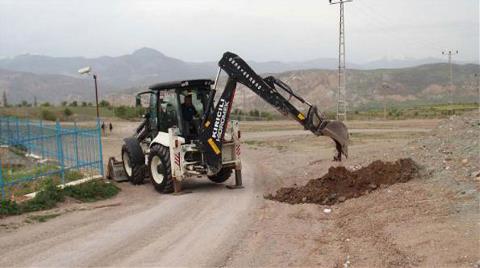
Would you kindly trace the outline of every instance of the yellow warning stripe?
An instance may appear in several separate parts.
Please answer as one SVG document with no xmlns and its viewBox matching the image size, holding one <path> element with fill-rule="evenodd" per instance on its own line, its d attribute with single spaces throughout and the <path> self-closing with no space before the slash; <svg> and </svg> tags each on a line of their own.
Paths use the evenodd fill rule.
<svg viewBox="0 0 480 268">
<path fill-rule="evenodd" d="M 204 125 L 206 129 L 210 124 L 210 121 L 206 121 Z"/>
<path fill-rule="evenodd" d="M 209 144 L 215 153 L 215 154 L 219 155 L 217 154 L 220 154 L 220 150 L 215 143 L 211 137 L 208 141 Z"/>
<path fill-rule="evenodd" d="M 297 116 L 300 120 L 304 120 L 305 118 L 303 114 L 301 113 L 300 112 Z"/>
</svg>

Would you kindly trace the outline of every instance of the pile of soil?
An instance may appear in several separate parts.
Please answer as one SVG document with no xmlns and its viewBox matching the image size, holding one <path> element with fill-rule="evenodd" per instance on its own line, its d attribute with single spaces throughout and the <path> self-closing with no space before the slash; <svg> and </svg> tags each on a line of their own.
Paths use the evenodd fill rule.
<svg viewBox="0 0 480 268">
<path fill-rule="evenodd" d="M 419 168 L 417 164 L 411 158 L 401 159 L 394 162 L 385 162 L 378 160 L 373 162 L 367 166 L 351 172 L 344 167 L 330 167 L 327 174 L 320 178 L 310 180 L 305 186 L 295 187 L 285 187 L 278 190 L 274 195 L 271 194 L 265 197 L 269 199 L 292 204 L 305 203 L 313 203 L 326 205 L 330 205 L 363 195 L 380 188 L 397 183 L 403 183 L 412 179 L 418 174 Z"/>
</svg>

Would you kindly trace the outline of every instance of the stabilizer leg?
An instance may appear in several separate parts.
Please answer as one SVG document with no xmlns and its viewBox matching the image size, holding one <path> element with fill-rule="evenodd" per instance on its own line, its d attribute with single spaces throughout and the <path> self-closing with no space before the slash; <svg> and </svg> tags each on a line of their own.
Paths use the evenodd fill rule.
<svg viewBox="0 0 480 268">
<path fill-rule="evenodd" d="M 235 185 L 227 185 L 226 187 L 229 189 L 237 189 L 244 188 L 242 184 L 242 178 L 241 169 L 237 170 L 235 170 Z"/>
<path fill-rule="evenodd" d="M 174 187 L 174 191 L 173 195 L 181 195 L 191 193 L 191 191 L 183 191 L 182 188 L 182 183 L 181 181 L 174 178 L 173 179 Z"/>
</svg>

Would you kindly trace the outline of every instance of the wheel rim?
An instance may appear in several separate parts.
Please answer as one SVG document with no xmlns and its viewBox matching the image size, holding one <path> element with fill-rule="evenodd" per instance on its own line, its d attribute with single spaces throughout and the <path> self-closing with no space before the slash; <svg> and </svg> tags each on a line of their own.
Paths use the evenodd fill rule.
<svg viewBox="0 0 480 268">
<path fill-rule="evenodd" d="M 151 162 L 150 168 L 151 170 L 151 174 L 153 179 L 157 184 L 161 184 L 163 182 L 164 178 L 164 168 L 162 163 L 159 157 L 157 156 L 153 156 Z"/>
<path fill-rule="evenodd" d="M 123 155 L 123 163 L 125 171 L 129 177 L 132 176 L 132 168 L 130 164 L 130 160 L 127 152 L 124 152 Z"/>
</svg>

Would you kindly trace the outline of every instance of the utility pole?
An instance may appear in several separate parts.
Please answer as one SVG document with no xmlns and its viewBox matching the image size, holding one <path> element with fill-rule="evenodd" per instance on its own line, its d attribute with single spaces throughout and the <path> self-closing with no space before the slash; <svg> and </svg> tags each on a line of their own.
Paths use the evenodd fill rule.
<svg viewBox="0 0 480 268">
<path fill-rule="evenodd" d="M 391 87 L 387 84 L 385 82 L 382 86 L 383 92 L 383 116 L 385 121 L 387 118 L 387 98 L 386 100 L 387 90 L 391 89 L 389 88 Z"/>
<path fill-rule="evenodd" d="M 337 120 L 346 121 L 347 119 L 347 111 L 346 88 L 346 75 L 345 52 L 345 41 L 344 8 L 344 3 L 351 2 L 354 0 L 328 0 L 331 5 L 335 4 L 339 4 L 340 8 L 339 25 L 339 54 L 338 77 L 338 81 L 337 104 Z"/>
<path fill-rule="evenodd" d="M 449 70 L 449 85 L 448 89 L 449 97 L 449 104 L 452 104 L 452 99 L 453 81 L 453 75 L 452 56 L 454 55 L 458 55 L 458 51 L 457 49 L 454 53 L 452 50 L 447 50 L 449 51 L 442 51 L 442 55 L 446 55 L 448 56 Z"/>
</svg>

